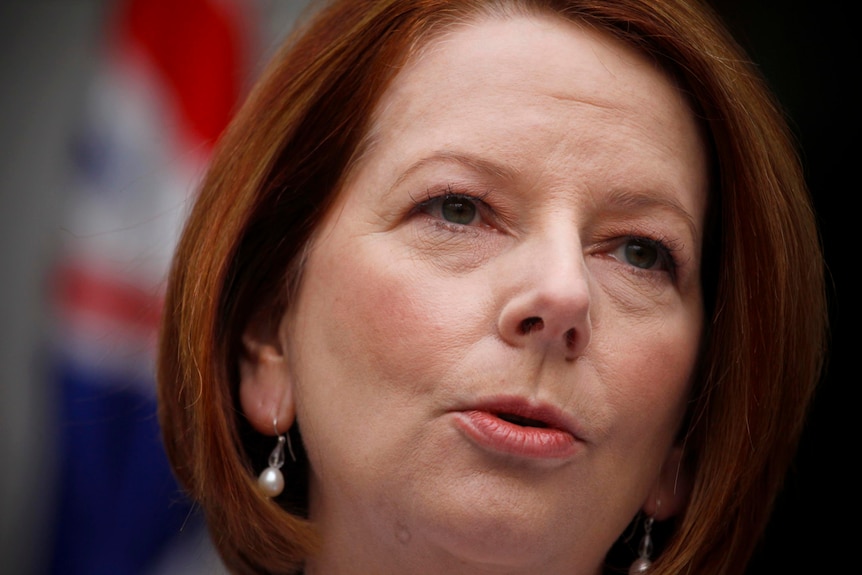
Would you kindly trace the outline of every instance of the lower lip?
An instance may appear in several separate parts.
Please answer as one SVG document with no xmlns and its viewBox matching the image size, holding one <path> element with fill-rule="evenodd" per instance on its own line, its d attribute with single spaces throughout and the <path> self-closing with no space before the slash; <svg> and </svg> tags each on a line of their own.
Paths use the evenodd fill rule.
<svg viewBox="0 0 862 575">
<path fill-rule="evenodd" d="M 475 443 L 481 447 L 498 453 L 536 459 L 558 459 L 571 456 L 577 452 L 577 441 L 573 435 L 560 429 L 521 426 L 504 420 L 489 412 L 476 410 L 457 412 L 455 421 L 458 427 Z"/>
</svg>

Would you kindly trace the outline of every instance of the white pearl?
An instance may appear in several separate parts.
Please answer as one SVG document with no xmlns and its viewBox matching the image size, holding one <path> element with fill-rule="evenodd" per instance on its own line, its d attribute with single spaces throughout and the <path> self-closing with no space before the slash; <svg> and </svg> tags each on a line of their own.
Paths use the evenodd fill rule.
<svg viewBox="0 0 862 575">
<path fill-rule="evenodd" d="M 284 479 L 280 470 L 272 467 L 268 467 L 261 472 L 258 479 L 258 485 L 262 492 L 268 497 L 276 497 L 281 494 L 284 488 Z"/>
<path fill-rule="evenodd" d="M 629 571 L 629 575 L 638 575 L 648 573 L 651 563 L 648 559 L 644 558 L 637 558 L 630 567 Z"/>
</svg>

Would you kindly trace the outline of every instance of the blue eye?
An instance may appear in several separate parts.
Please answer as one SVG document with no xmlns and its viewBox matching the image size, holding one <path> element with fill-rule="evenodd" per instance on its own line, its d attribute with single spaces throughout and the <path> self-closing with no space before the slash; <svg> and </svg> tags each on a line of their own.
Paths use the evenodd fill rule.
<svg viewBox="0 0 862 575">
<path fill-rule="evenodd" d="M 417 210 L 430 216 L 458 226 L 471 226 L 480 225 L 483 219 L 481 200 L 476 199 L 465 195 L 449 193 L 441 196 L 430 198 L 417 205 Z"/>
<path fill-rule="evenodd" d="M 478 210 L 476 204 L 472 201 L 462 196 L 454 196 L 450 195 L 443 198 L 440 204 L 441 217 L 445 220 L 449 222 L 461 225 L 468 225 L 474 222 Z"/>
<path fill-rule="evenodd" d="M 627 262 L 637 267 L 644 269 L 652 269 L 658 261 L 660 255 L 658 249 L 653 245 L 640 241 L 632 241 L 624 244 L 625 258 Z"/>
<path fill-rule="evenodd" d="M 647 238 L 635 237 L 625 238 L 611 254 L 617 259 L 634 267 L 645 270 L 658 270 L 673 271 L 674 263 L 669 251 L 661 242 Z"/>
</svg>

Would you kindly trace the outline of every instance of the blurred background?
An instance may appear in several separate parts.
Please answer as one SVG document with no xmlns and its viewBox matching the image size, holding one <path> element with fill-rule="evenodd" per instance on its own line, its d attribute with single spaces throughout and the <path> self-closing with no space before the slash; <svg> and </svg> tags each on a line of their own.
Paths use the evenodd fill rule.
<svg viewBox="0 0 862 575">
<path fill-rule="evenodd" d="M 190 193 L 205 166 L 212 144 L 269 56 L 308 3 L 303 0 L 0 0 L 0 573 L 137 575 L 222 572 L 201 528 L 200 517 L 181 495 L 166 465 L 159 440 L 152 377 L 153 347 L 165 270 Z M 858 115 L 853 77 L 858 74 L 858 34 L 849 32 L 849 19 L 828 2 L 713 0 L 781 98 L 798 138 L 823 235 L 831 283 L 830 303 L 833 332 L 831 359 L 793 470 L 749 573 L 776 573 L 810 562 L 824 573 L 844 571 L 852 544 L 834 516 L 855 514 L 859 497 L 848 466 L 859 450 L 850 444 L 851 400 L 847 384 L 860 378 L 849 370 L 847 327 L 859 306 L 848 293 L 846 242 L 855 237 L 847 220 L 859 181 L 849 173 Z"/>
</svg>

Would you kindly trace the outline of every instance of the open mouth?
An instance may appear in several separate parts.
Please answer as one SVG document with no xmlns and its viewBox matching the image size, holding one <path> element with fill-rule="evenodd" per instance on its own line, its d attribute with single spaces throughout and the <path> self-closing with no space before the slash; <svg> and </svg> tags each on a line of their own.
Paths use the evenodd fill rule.
<svg viewBox="0 0 862 575">
<path fill-rule="evenodd" d="M 564 416 L 554 412 L 554 408 L 528 406 L 526 402 L 508 401 L 508 405 L 484 406 L 456 412 L 455 424 L 473 444 L 482 449 L 498 454 L 520 458 L 547 460 L 565 460 L 577 454 L 581 443 L 573 432 L 566 427 Z M 502 400 L 495 403 L 507 403 Z"/>
<path fill-rule="evenodd" d="M 508 413 L 494 413 L 495 416 L 507 422 L 524 427 L 545 428 L 551 427 L 546 422 L 539 420 Z"/>
</svg>

